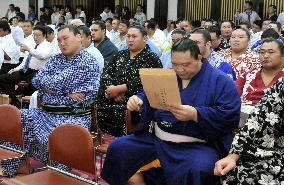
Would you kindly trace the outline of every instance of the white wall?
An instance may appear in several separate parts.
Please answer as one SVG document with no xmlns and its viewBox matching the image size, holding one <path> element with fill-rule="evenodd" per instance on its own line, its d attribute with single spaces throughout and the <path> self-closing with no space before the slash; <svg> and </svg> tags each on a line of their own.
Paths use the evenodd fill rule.
<svg viewBox="0 0 284 185">
<path fill-rule="evenodd" d="M 147 20 L 152 19 L 150 18 L 154 18 L 155 4 L 155 0 L 147 0 L 147 13 L 146 17 L 147 15 Z"/>
<path fill-rule="evenodd" d="M 22 12 L 26 15 L 26 19 L 27 18 L 29 2 L 29 0 L 0 0 L 0 17 L 4 17 L 6 13 L 8 8 L 9 8 L 9 4 L 14 4 L 14 5 L 19 7 L 21 9 L 21 13 Z"/>
<path fill-rule="evenodd" d="M 178 0 L 168 0 L 168 20 L 176 20 L 177 18 L 177 8 Z"/>
</svg>

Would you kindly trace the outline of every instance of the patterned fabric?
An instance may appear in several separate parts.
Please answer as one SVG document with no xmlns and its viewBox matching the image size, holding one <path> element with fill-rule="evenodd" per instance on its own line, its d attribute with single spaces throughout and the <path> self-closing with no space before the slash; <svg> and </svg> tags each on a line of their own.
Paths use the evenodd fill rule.
<svg viewBox="0 0 284 185">
<path fill-rule="evenodd" d="M 235 81 L 236 79 L 236 75 L 230 64 L 228 63 L 226 59 L 223 58 L 218 55 L 217 54 L 213 49 L 211 49 L 211 53 L 208 59 L 207 59 L 212 66 L 220 70 L 226 74 L 233 80 Z"/>
<path fill-rule="evenodd" d="M 231 47 L 229 42 L 229 38 L 228 40 L 226 40 L 223 38 L 221 38 L 221 42 L 218 48 L 221 50 L 223 50 Z"/>
<path fill-rule="evenodd" d="M 265 95 L 256 107 L 254 112 L 251 113 L 246 124 L 235 137 L 230 152 L 241 156 L 241 157 L 237 164 L 237 167 L 226 176 L 226 179 L 223 184 L 225 185 L 248 184 L 252 185 L 257 184 L 271 184 L 280 185 L 284 184 L 284 110 L 284 78 L 280 78 L 275 84 Z"/>
<path fill-rule="evenodd" d="M 239 78 L 237 81 L 237 86 L 240 93 L 241 94 L 242 104 L 245 105 L 255 106 L 261 99 L 264 95 L 265 93 L 279 78 L 284 77 L 284 69 L 277 74 L 275 76 L 269 84 L 265 85 L 263 81 L 261 76 L 261 72 L 262 68 L 257 68 L 259 69 L 254 69 L 245 74 L 243 78 Z"/>
<path fill-rule="evenodd" d="M 100 129 L 104 132 L 117 137 L 121 136 L 126 134 L 125 119 L 126 107 L 126 103 L 129 97 L 137 93 L 137 91 L 143 87 L 139 78 L 139 68 L 161 68 L 162 64 L 157 56 L 149 50 L 147 45 L 144 50 L 137 54 L 134 60 L 130 60 L 129 50 L 125 50 L 121 51 L 116 55 L 114 56 L 114 60 L 106 67 L 101 77 L 100 86 L 100 90 L 96 101 L 97 107 L 97 123 Z M 122 84 L 126 84 L 128 90 L 125 95 L 125 103 L 118 103 L 113 100 L 115 99 L 108 99 L 104 96 L 108 85 L 118 85 Z"/>
<path fill-rule="evenodd" d="M 93 98 L 96 96 L 99 86 L 99 68 L 97 62 L 87 51 L 81 49 L 81 51 L 70 60 L 69 60 L 62 54 L 55 55 L 48 62 L 37 74 L 34 78 L 32 82 L 35 87 L 39 89 L 39 97 L 43 104 L 64 105 L 68 105 L 79 102 L 67 96 L 70 93 L 80 92 L 84 93 L 86 100 Z M 69 123 L 80 125 L 88 129 L 91 127 L 91 116 L 89 115 L 82 116 L 70 115 L 57 115 L 45 112 L 42 108 L 36 108 L 34 109 L 22 109 L 21 112 L 24 136 L 24 142 L 25 148 L 30 156 L 35 158 L 46 164 L 48 161 L 48 136 L 58 126 Z M 14 171 L 19 166 L 19 162 L 10 161 L 10 163 L 2 164 L 2 166 L 10 175 L 9 169 L 12 167 Z"/>
<path fill-rule="evenodd" d="M 226 59 L 232 66 L 236 74 L 238 80 L 239 77 L 243 77 L 244 73 L 250 71 L 251 69 L 260 68 L 261 66 L 259 59 L 259 55 L 255 52 L 249 49 L 248 48 L 245 52 L 235 59 L 232 59 L 232 50 L 231 48 L 227 48 L 229 49 L 222 50 L 216 53 L 220 56 Z"/>
</svg>

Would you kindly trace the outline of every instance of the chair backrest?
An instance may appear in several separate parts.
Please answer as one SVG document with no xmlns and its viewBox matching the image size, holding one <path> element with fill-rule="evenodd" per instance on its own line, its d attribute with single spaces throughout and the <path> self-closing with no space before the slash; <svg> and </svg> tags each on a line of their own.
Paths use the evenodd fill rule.
<svg viewBox="0 0 284 185">
<path fill-rule="evenodd" d="M 127 133 L 131 133 L 137 131 L 140 126 L 140 117 L 139 113 L 135 111 L 131 111 L 127 110 L 126 113 L 126 121 L 127 129 Z"/>
<path fill-rule="evenodd" d="M 23 147 L 23 132 L 21 120 L 21 115 L 20 110 L 16 107 L 12 105 L 0 105 L 0 140 L 5 141 L 6 141 L 17 144 Z"/>
<path fill-rule="evenodd" d="M 92 137 L 88 130 L 79 125 L 71 124 L 65 124 L 58 127 L 50 134 L 49 139 L 49 159 L 79 170 L 81 170 L 95 175 L 94 151 L 94 147 Z"/>
</svg>

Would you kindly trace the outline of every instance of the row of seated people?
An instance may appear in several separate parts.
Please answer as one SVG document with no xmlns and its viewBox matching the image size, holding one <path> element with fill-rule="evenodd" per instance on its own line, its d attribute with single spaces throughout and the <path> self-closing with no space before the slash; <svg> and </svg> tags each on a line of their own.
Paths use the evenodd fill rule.
<svg viewBox="0 0 284 185">
<path fill-rule="evenodd" d="M 94 57 L 90 57 L 82 48 L 81 37 L 75 28 L 70 25 L 59 30 L 58 37 L 59 45 L 62 53 L 51 58 L 47 64 L 40 70 L 32 80 L 33 84 L 39 91 L 38 96 L 45 105 L 40 109 L 22 110 L 23 124 L 26 131 L 26 142 L 30 153 L 45 163 L 47 153 L 46 144 L 48 135 L 53 128 L 67 121 L 80 123 L 89 129 L 90 118 L 86 116 L 77 117 L 73 115 L 86 113 L 84 109 L 89 102 L 79 101 L 93 97 L 97 94 L 96 102 L 98 109 L 98 125 L 102 131 L 113 136 L 120 136 L 125 135 L 124 114 L 128 98 L 137 93 L 142 87 L 138 73 L 138 68 L 153 67 L 162 67 L 158 57 L 150 51 L 146 44 L 146 30 L 140 26 L 134 26 L 128 30 L 128 50 L 120 51 L 106 67 L 101 77 L 100 89 L 98 92 L 99 84 L 99 70 L 98 63 Z M 210 36 L 207 42 L 198 41 L 198 34 L 205 40 L 205 34 L 197 31 L 194 39 L 194 33 L 190 36 L 194 43 L 186 39 L 175 43 L 177 51 L 172 49 L 172 59 L 173 67 L 179 77 L 181 96 L 185 96 L 183 103 L 192 106 L 170 107 L 168 112 L 158 111 L 154 114 L 158 126 L 162 131 L 171 133 L 176 131 L 180 135 L 196 136 L 199 140 L 194 140 L 204 144 L 210 140 L 218 140 L 231 132 L 238 122 L 239 116 L 239 97 L 234 82 L 224 74 L 212 68 L 210 60 L 203 59 L 209 53 L 202 53 L 202 46 L 209 46 Z M 232 40 L 239 38 L 231 45 L 237 48 L 241 45 L 241 39 L 248 41 L 250 37 L 244 29 L 238 29 L 233 32 Z M 219 101 L 214 98 L 221 98 L 221 103 L 227 106 L 216 106 L 221 109 L 211 111 L 207 106 Z M 212 171 L 208 176 L 193 175 L 192 181 L 199 182 L 198 178 L 215 178 Z M 74 104 L 73 108 L 83 108 L 83 110 L 72 110 L 53 105 L 70 105 Z M 256 67 L 241 63 L 239 67 L 248 71 Z M 206 166 L 209 170 L 218 158 L 210 159 L 211 165 Z M 214 76 L 200 75 L 207 70 Z M 172 128 L 171 123 L 177 123 L 177 128 Z M 186 62 L 192 62 L 194 59 L 196 63 L 192 66 Z M 188 91 L 192 91 L 191 97 L 187 97 Z M 87 55 L 87 59 L 83 60 L 81 55 Z M 194 93 L 193 89 L 200 89 L 199 92 Z M 185 126 L 189 120 L 190 129 Z M 175 179 L 185 180 L 177 175 Z M 194 153 L 190 152 L 193 157 L 199 156 Z M 189 111 L 189 114 L 183 115 L 184 111 Z M 206 145 L 205 150 L 213 148 Z M 226 139 L 227 149 L 230 142 Z M 198 100 L 197 95 L 205 99 Z M 162 165 L 169 165 L 162 160 Z M 206 89 L 196 88 L 200 85 Z M 126 171 L 127 181 L 130 177 Z M 279 52 L 283 45 L 279 44 Z M 194 108 L 196 103 L 200 109 Z M 201 127 L 195 124 L 201 122 Z M 183 126 L 185 130 L 178 131 Z M 282 63 L 280 72 L 283 68 L 283 59 Z M 229 115 L 233 115 L 228 122 Z M 151 119 L 147 115 L 144 119 Z M 145 98 L 142 92 L 141 99 Z M 244 76 L 240 71 L 240 77 Z M 222 127 L 216 128 L 216 124 Z M 268 58 L 262 60 L 267 62 Z M 74 40 L 68 42 L 70 38 Z M 266 48 L 264 54 L 267 55 Z M 18 165 L 9 165 L 14 167 Z"/>
</svg>

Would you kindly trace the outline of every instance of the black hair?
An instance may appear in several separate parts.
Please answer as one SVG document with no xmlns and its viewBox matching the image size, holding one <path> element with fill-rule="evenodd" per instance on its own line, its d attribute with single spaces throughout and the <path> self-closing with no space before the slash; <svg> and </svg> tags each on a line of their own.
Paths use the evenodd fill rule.
<svg viewBox="0 0 284 185">
<path fill-rule="evenodd" d="M 230 24 L 233 30 L 235 27 L 235 25 L 232 21 L 228 20 L 223 20 L 222 22 L 221 20 L 220 29 L 222 25 L 222 24 L 226 22 L 230 23 Z"/>
<path fill-rule="evenodd" d="M 32 27 L 34 26 L 34 22 L 30 20 L 23 20 L 23 23 L 30 23 Z"/>
<path fill-rule="evenodd" d="M 46 34 L 50 34 L 55 32 L 54 31 L 51 27 L 47 26 L 45 26 L 46 30 Z"/>
<path fill-rule="evenodd" d="M 42 7 L 41 6 L 40 11 L 45 12 L 45 7 Z"/>
<path fill-rule="evenodd" d="M 13 4 L 10 4 L 8 5 L 12 7 L 15 8 L 15 5 Z"/>
<path fill-rule="evenodd" d="M 245 3 L 249 4 L 252 8 L 253 4 L 251 1 L 250 1 L 245 1 Z"/>
<path fill-rule="evenodd" d="M 119 22 L 123 24 L 125 24 L 128 28 L 130 25 L 130 24 L 128 20 L 124 19 L 123 19 Z"/>
<path fill-rule="evenodd" d="M 262 25 L 263 21 L 261 20 L 256 20 L 252 23 L 256 25 L 260 28 L 261 29 L 262 29 Z"/>
<path fill-rule="evenodd" d="M 108 22 L 112 23 L 113 19 L 112 18 L 108 18 L 104 21 L 105 23 Z"/>
<path fill-rule="evenodd" d="M 129 29 L 134 28 L 139 30 L 142 35 L 143 36 L 147 36 L 147 32 L 145 28 L 146 27 L 144 27 L 139 24 L 133 24 L 133 25 L 129 27 Z"/>
<path fill-rule="evenodd" d="M 95 21 L 91 24 L 94 24 L 98 25 L 101 29 L 102 30 L 106 30 L 106 26 L 104 22 L 102 21 Z"/>
<path fill-rule="evenodd" d="M 203 28 L 198 28 L 196 29 L 195 29 L 190 33 L 195 34 L 201 34 L 203 38 L 205 43 L 209 42 L 210 40 L 211 42 L 211 36 L 208 30 Z"/>
<path fill-rule="evenodd" d="M 82 10 L 83 12 L 83 6 L 82 5 L 78 5 L 74 8 L 77 9 L 78 8 Z"/>
<path fill-rule="evenodd" d="M 78 30 L 77 26 L 71 25 L 65 25 L 61 26 L 58 30 L 59 33 L 61 30 L 68 28 L 66 29 L 69 29 L 69 31 L 73 32 L 74 35 L 80 34 L 79 30 Z"/>
<path fill-rule="evenodd" d="M 31 5 L 28 6 L 34 11 L 35 10 L 35 6 Z"/>
<path fill-rule="evenodd" d="M 172 35 L 175 34 L 180 34 L 184 36 L 186 35 L 186 32 L 182 29 L 175 29 L 172 31 Z"/>
<path fill-rule="evenodd" d="M 146 27 L 148 28 L 146 29 L 151 29 L 155 30 L 156 28 L 156 22 L 155 21 L 151 19 L 152 20 L 145 21 L 148 23 Z"/>
<path fill-rule="evenodd" d="M 275 5 L 271 4 L 267 7 L 273 7 L 274 10 L 278 9 L 277 8 Z"/>
<path fill-rule="evenodd" d="M 11 29 L 9 23 L 6 21 L 0 21 L 0 29 L 3 29 L 3 31 L 9 31 L 7 32 L 11 33 Z"/>
<path fill-rule="evenodd" d="M 46 30 L 46 26 L 36 25 L 33 29 L 33 30 L 37 30 L 41 31 L 44 37 L 46 37 L 46 32 L 47 34 Z"/>
<path fill-rule="evenodd" d="M 221 32 L 219 28 L 220 27 L 214 26 L 209 28 L 208 29 L 209 33 L 216 33 L 216 36 L 219 38 L 221 36 Z"/>
<path fill-rule="evenodd" d="M 190 52 L 192 57 L 197 60 L 198 59 L 198 55 L 200 55 L 200 51 L 196 42 L 190 39 L 186 38 L 182 38 L 173 45 L 171 51 L 172 53 L 177 52 L 188 52 L 188 51 Z"/>
<path fill-rule="evenodd" d="M 238 28 L 233 31 L 237 30 L 241 30 L 244 31 L 246 35 L 248 38 L 249 40 L 250 38 L 250 32 L 247 30 L 243 28 Z"/>
<path fill-rule="evenodd" d="M 277 39 L 281 36 L 272 28 L 270 28 L 266 29 L 263 33 L 262 32 L 261 39 L 272 38 Z"/>
<path fill-rule="evenodd" d="M 20 8 L 19 7 L 15 7 L 14 9 L 16 12 L 20 12 Z"/>
<path fill-rule="evenodd" d="M 281 31 L 282 26 L 281 23 L 274 21 L 272 21 L 268 24 L 276 24 L 279 31 Z"/>
<path fill-rule="evenodd" d="M 84 26 L 80 26 L 78 27 L 79 31 L 82 31 L 86 36 L 87 37 L 91 36 L 91 32 L 89 28 L 88 27 L 83 25 Z"/>
<path fill-rule="evenodd" d="M 269 43 L 273 42 L 277 43 L 281 56 L 284 56 L 284 44 L 280 41 L 276 39 L 272 38 L 269 38 L 265 40 L 264 39 L 263 44 L 265 43 Z"/>
</svg>

